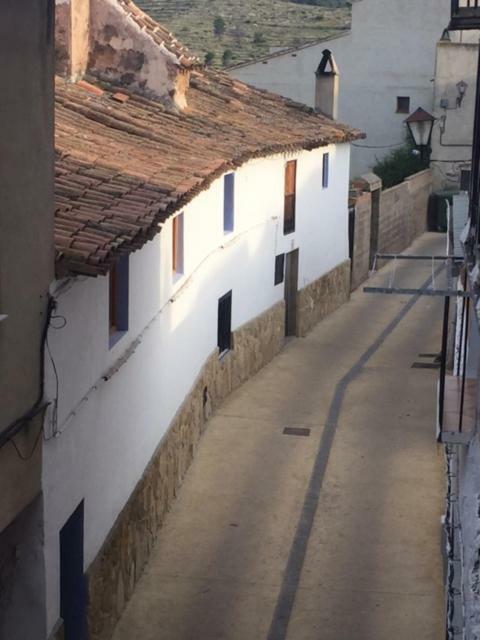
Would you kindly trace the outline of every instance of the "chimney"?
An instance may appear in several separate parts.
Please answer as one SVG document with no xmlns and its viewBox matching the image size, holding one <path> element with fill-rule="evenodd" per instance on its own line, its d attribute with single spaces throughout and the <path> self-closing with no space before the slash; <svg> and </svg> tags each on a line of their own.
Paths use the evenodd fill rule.
<svg viewBox="0 0 480 640">
<path fill-rule="evenodd" d="M 315 109 L 330 118 L 336 120 L 338 116 L 338 104 L 339 76 L 338 69 L 331 51 L 326 49 L 322 52 L 323 56 L 316 73 Z"/>
<path fill-rule="evenodd" d="M 61 75 L 75 81 L 87 73 L 109 83 L 161 101 L 167 106 L 181 110 L 186 109 L 191 67 L 196 65 L 196 59 L 161 25 L 157 24 L 137 7 L 132 0 L 56 0 L 56 71 Z"/>
<path fill-rule="evenodd" d="M 90 23 L 90 0 L 56 0 L 56 50 L 57 72 L 73 80 L 81 78 L 87 70 L 89 53 Z"/>
</svg>

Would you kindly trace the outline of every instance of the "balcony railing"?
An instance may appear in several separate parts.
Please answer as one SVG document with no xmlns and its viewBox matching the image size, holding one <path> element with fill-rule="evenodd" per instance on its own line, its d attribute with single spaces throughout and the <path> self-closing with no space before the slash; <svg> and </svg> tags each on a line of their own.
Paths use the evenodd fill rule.
<svg viewBox="0 0 480 640">
<path fill-rule="evenodd" d="M 469 355 L 469 332 L 471 308 L 471 301 L 470 297 L 464 297 L 459 310 L 459 331 L 452 334 L 449 329 L 450 325 L 450 300 L 446 297 L 444 312 L 441 364 L 439 384 L 438 405 L 437 434 L 438 441 L 447 444 L 468 444 L 474 430 L 476 418 L 476 397 L 477 383 L 476 379 L 467 377 L 467 363 Z M 453 350 L 457 350 L 457 356 L 452 370 L 448 371 L 447 362 L 447 354 L 452 350 L 449 346 L 450 339 L 454 341 Z M 466 277 L 463 284 L 466 291 Z"/>
<path fill-rule="evenodd" d="M 455 30 L 480 29 L 480 0 L 452 0 L 451 19 L 449 29 Z"/>
</svg>

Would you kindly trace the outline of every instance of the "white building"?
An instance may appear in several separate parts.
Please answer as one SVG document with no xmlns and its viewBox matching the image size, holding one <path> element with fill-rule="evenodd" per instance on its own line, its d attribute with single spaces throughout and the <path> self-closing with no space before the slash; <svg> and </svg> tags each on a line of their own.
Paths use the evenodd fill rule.
<svg viewBox="0 0 480 640">
<path fill-rule="evenodd" d="M 434 100 L 433 80 L 435 69 L 436 45 L 449 21 L 450 0 L 360 0 L 352 4 L 352 27 L 349 33 L 310 45 L 278 52 L 257 61 L 236 66 L 229 70 L 232 76 L 255 86 L 275 92 L 315 107 L 315 73 L 326 47 L 332 52 L 338 66 L 340 75 L 339 102 L 339 119 L 350 123 L 367 133 L 367 140 L 352 148 L 352 175 L 357 176 L 369 171 L 378 160 L 405 141 L 404 119 L 419 107 L 432 112 Z"/>
<path fill-rule="evenodd" d="M 52 404 L 46 420 L 43 477 L 48 630 L 56 639 L 65 627 L 81 628 L 87 615 L 90 640 L 108 638 L 141 573 L 157 531 L 189 465 L 207 418 L 220 401 L 280 351 L 286 334 L 304 335 L 314 323 L 349 297 L 348 212 L 349 144 L 362 134 L 282 98 L 252 89 L 222 73 L 204 71 L 170 35 L 157 42 L 160 28 L 126 0 L 92 0 L 90 16 L 85 2 L 66 4 L 64 30 L 77 16 L 87 16 L 91 52 L 106 46 L 144 52 L 143 91 L 140 96 L 138 76 L 131 75 L 124 55 L 113 72 L 95 60 L 95 71 L 105 79 L 109 74 L 116 85 L 102 89 L 94 79 L 76 82 L 58 81 L 56 122 L 57 168 L 57 279 L 51 290 L 58 304 L 49 338 L 51 357 L 47 380 Z M 166 59 L 168 94 L 160 95 L 162 56 Z M 148 52 L 155 51 L 155 65 L 149 66 Z M 88 578 L 89 606 L 87 601 L 84 576 Z M 108 4 L 108 22 L 101 21 Z"/>
<path fill-rule="evenodd" d="M 450 32 L 437 45 L 434 106 L 433 114 L 437 119 L 433 129 L 431 162 L 436 186 L 457 189 L 468 190 L 470 175 L 477 77 L 477 70 L 480 33 L 475 30 L 468 32 Z"/>
</svg>

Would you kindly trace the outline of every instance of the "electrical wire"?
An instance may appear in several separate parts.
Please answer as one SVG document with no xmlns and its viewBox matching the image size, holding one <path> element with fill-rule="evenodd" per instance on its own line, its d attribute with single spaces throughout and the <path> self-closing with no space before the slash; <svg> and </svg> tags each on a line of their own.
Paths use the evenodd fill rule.
<svg viewBox="0 0 480 640">
<path fill-rule="evenodd" d="M 16 453 L 21 460 L 26 462 L 31 460 L 40 441 L 43 431 L 43 424 L 39 429 L 38 433 L 35 440 L 33 447 L 30 453 L 26 455 L 22 454 L 20 450 L 13 437 L 11 438 L 10 443 L 13 447 Z"/>
<path fill-rule="evenodd" d="M 44 402 L 45 372 L 44 354 L 48 331 L 53 313 L 56 307 L 56 302 L 54 298 L 49 295 L 48 299 L 45 323 L 42 330 L 40 346 L 40 378 L 38 395 L 36 400 L 30 409 L 4 429 L 0 434 L 0 449 L 7 444 L 28 424 L 42 411 L 49 405 Z"/>
<path fill-rule="evenodd" d="M 352 142 L 351 145 L 352 146 L 363 149 L 388 149 L 392 148 L 401 147 L 405 145 L 405 142 L 382 146 L 368 145 L 363 145 L 357 144 Z"/>
</svg>

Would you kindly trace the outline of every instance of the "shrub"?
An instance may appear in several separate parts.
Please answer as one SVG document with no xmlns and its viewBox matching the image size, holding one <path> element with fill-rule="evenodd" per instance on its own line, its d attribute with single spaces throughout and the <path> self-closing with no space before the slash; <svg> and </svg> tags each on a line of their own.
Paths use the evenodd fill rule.
<svg viewBox="0 0 480 640">
<path fill-rule="evenodd" d="M 213 62 L 215 59 L 215 53 L 211 51 L 208 51 L 205 56 L 204 63 L 207 66 L 211 66 Z"/>
<path fill-rule="evenodd" d="M 409 176 L 429 167 L 429 161 L 414 153 L 414 147 L 409 141 L 405 145 L 389 153 L 383 160 L 379 161 L 373 168 L 373 172 L 381 178 L 384 188 L 389 188 L 401 183 Z"/>
<path fill-rule="evenodd" d="M 228 66 L 231 62 L 233 58 L 233 52 L 231 49 L 227 49 L 223 52 L 222 61 L 223 66 Z"/>
<path fill-rule="evenodd" d="M 258 31 L 254 33 L 253 41 L 254 45 L 261 45 L 265 43 L 265 37 L 263 33 Z"/>
<path fill-rule="evenodd" d="M 214 35 L 220 38 L 224 35 L 226 27 L 226 24 L 224 19 L 220 16 L 219 16 L 214 19 L 213 25 Z"/>
</svg>

